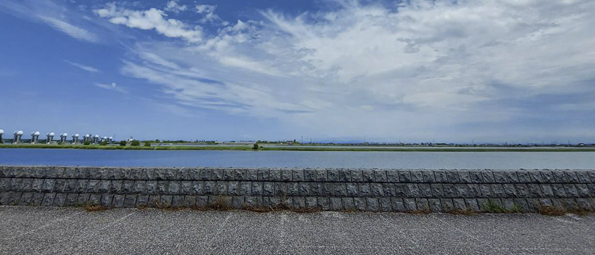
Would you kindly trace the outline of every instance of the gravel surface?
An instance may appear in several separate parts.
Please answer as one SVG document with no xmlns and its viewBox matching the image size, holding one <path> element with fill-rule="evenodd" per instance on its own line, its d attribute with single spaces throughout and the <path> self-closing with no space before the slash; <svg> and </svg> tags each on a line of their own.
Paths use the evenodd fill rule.
<svg viewBox="0 0 595 255">
<path fill-rule="evenodd" d="M 239 211 L 222 212 L 210 211 L 206 212 L 186 210 L 180 211 L 121 209 L 96 212 L 88 212 L 77 208 L 17 207 L 0 206 L 0 254 L 588 254 L 595 254 L 595 215 L 584 216 L 570 215 L 553 217 L 530 214 L 485 214 L 466 216 L 443 214 L 416 215 L 392 213 L 350 213 L 328 212 L 301 214 L 288 212 L 258 213 Z"/>
</svg>

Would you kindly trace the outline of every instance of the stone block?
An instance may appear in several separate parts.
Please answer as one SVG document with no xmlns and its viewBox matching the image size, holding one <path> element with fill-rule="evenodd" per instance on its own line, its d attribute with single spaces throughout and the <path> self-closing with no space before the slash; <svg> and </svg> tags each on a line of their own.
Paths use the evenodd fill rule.
<svg viewBox="0 0 595 255">
<path fill-rule="evenodd" d="M 530 171 L 528 172 L 531 183 L 537 184 L 540 183 L 544 183 L 544 179 L 540 171 L 537 171 L 533 170 L 535 171 Z"/>
<path fill-rule="evenodd" d="M 171 206 L 175 208 L 179 208 L 184 206 L 185 200 L 184 196 L 182 195 L 176 195 L 172 196 L 172 202 Z"/>
<path fill-rule="evenodd" d="M 113 206 L 111 207 L 120 208 L 124 207 L 124 203 L 125 197 L 124 195 L 113 195 L 112 205 Z"/>
<path fill-rule="evenodd" d="M 234 176 L 235 180 L 243 181 L 247 181 L 249 180 L 247 174 L 248 173 L 247 169 L 234 169 Z"/>
<path fill-rule="evenodd" d="M 224 178 L 224 173 L 227 169 L 226 170 L 218 168 L 217 169 L 213 169 L 211 173 L 211 177 L 210 180 L 213 181 L 219 181 L 226 180 L 225 176 Z"/>
<path fill-rule="evenodd" d="M 261 196 L 263 193 L 263 183 L 261 182 L 252 182 L 251 193 L 252 196 Z"/>
<path fill-rule="evenodd" d="M 424 182 L 423 177 L 423 172 L 427 170 L 411 170 L 410 172 L 411 182 L 416 183 L 420 183 Z"/>
<path fill-rule="evenodd" d="M 23 192 L 18 203 L 19 205 L 23 206 L 27 206 L 32 204 L 32 201 L 34 193 L 30 192 L 25 192 L 24 194 Z"/>
<path fill-rule="evenodd" d="M 134 206 L 139 207 L 148 207 L 149 205 L 149 195 L 139 195 L 137 196 L 136 205 Z"/>
<path fill-rule="evenodd" d="M 374 176 L 374 182 L 380 183 L 387 182 L 388 180 L 387 175 L 387 171 L 385 170 L 373 170 Z"/>
<path fill-rule="evenodd" d="M 354 197 L 359 196 L 359 192 L 358 189 L 357 184 L 353 183 L 347 183 L 346 186 L 346 192 L 348 196 Z"/>
<path fill-rule="evenodd" d="M 554 195 L 554 193 L 551 185 L 549 184 L 542 184 L 541 187 L 543 194 L 546 197 L 553 197 Z"/>
<path fill-rule="evenodd" d="M 299 194 L 299 188 L 298 183 L 294 182 L 291 182 L 286 184 L 287 186 L 287 195 L 290 196 L 298 196 Z"/>
<path fill-rule="evenodd" d="M 246 204 L 244 196 L 233 196 L 232 199 L 232 208 L 236 209 L 240 209 L 244 208 L 245 204 Z"/>
<path fill-rule="evenodd" d="M 574 184 L 565 184 L 563 185 L 566 195 L 569 197 L 575 198 L 579 197 L 579 193 Z"/>
<path fill-rule="evenodd" d="M 410 183 L 411 184 L 406 184 L 406 197 L 411 198 L 416 198 L 421 196 L 420 190 L 419 189 L 418 184 Z"/>
<path fill-rule="evenodd" d="M 513 186 L 515 186 L 517 193 L 518 197 L 525 198 L 530 197 L 530 194 L 528 186 L 525 184 L 516 184 Z"/>
<path fill-rule="evenodd" d="M 518 197 L 518 193 L 516 189 L 514 184 L 510 183 L 506 183 L 502 185 L 504 192 L 505 196 L 510 198 L 514 198 Z"/>
<path fill-rule="evenodd" d="M 79 194 L 74 193 L 70 193 L 66 195 L 65 206 L 77 206 L 78 198 Z"/>
<path fill-rule="evenodd" d="M 391 207 L 393 211 L 398 212 L 406 212 L 404 202 L 402 198 L 390 198 L 391 200 Z"/>
<path fill-rule="evenodd" d="M 136 207 L 136 205 L 137 195 L 125 195 L 123 206 L 123 207 L 128 208 L 132 208 Z"/>
<path fill-rule="evenodd" d="M 230 181 L 239 181 L 234 178 L 234 173 L 233 169 L 220 169 L 223 173 L 223 180 Z"/>
<path fill-rule="evenodd" d="M 543 197 L 543 193 L 539 184 L 527 184 L 528 191 L 529 193 L 529 197 L 537 198 L 542 197 Z"/>
<path fill-rule="evenodd" d="M 199 180 L 204 181 L 209 181 L 211 180 L 211 176 L 212 170 L 207 168 L 201 168 L 199 171 Z"/>
<path fill-rule="evenodd" d="M 172 205 L 173 196 L 171 195 L 161 195 L 159 198 L 159 202 L 158 207 L 164 208 L 171 207 Z M 114 204 L 116 200 L 116 194 L 114 197 Z"/>
<path fill-rule="evenodd" d="M 77 205 L 80 206 L 84 206 L 88 204 L 90 196 L 90 194 L 84 193 L 83 194 L 79 194 L 77 198 Z"/>
<path fill-rule="evenodd" d="M 311 169 L 305 169 L 304 172 L 304 181 L 309 182 L 317 181 L 316 180 L 316 174 L 315 170 Z"/>
<path fill-rule="evenodd" d="M 281 181 L 281 170 L 277 169 L 271 169 L 269 173 L 269 179 L 272 181 L 277 182 Z"/>
<path fill-rule="evenodd" d="M 362 175 L 362 181 L 365 182 L 373 182 L 374 180 L 374 171 L 369 169 L 366 169 L 361 171 Z"/>
<path fill-rule="evenodd" d="M 338 170 L 336 169 L 328 169 L 327 171 L 328 177 L 328 181 L 331 182 L 338 182 L 339 180 Z"/>
<path fill-rule="evenodd" d="M 111 181 L 111 188 L 110 192 L 116 194 L 123 192 L 122 190 L 123 182 L 124 184 L 123 180 L 115 180 Z M 160 183 L 165 183 L 165 181 L 163 181 Z"/>
<path fill-rule="evenodd" d="M 129 194 L 134 193 L 134 181 L 130 180 L 124 180 L 122 184 L 122 187 L 121 192 L 125 194 Z M 179 182 L 177 182 L 178 184 L 178 189 L 179 187 Z M 171 186 L 170 184 L 170 188 L 171 190 Z"/>
<path fill-rule="evenodd" d="M 445 170 L 434 170 L 436 171 L 432 171 L 434 175 L 435 179 L 437 183 L 448 183 L 449 181 L 446 173 Z"/>
<path fill-rule="evenodd" d="M 591 205 L 589 199 L 585 198 L 577 198 L 576 201 L 580 211 L 592 212 L 595 211 L 595 205 Z"/>
<path fill-rule="evenodd" d="M 455 211 L 465 211 L 470 210 L 467 207 L 467 206 L 464 199 L 453 199 L 453 204 Z"/>
<path fill-rule="evenodd" d="M 217 181 L 215 184 L 214 195 L 227 195 L 228 193 L 228 182 L 226 181 Z M 173 181 L 171 185 L 170 183 L 170 188 L 173 183 Z M 171 193 L 174 194 L 178 194 L 176 193 Z"/>
<path fill-rule="evenodd" d="M 32 187 L 33 181 L 33 179 L 23 179 L 21 183 L 21 187 L 17 190 L 19 191 L 24 192 L 29 192 L 33 191 Z M 61 181 L 65 183 L 66 180 L 63 180 Z M 62 187 L 64 186 L 63 184 Z"/>
<path fill-rule="evenodd" d="M 384 196 L 384 192 L 383 187 L 381 183 L 372 183 L 371 182 L 370 187 L 371 196 L 376 197 L 382 197 Z"/>
<path fill-rule="evenodd" d="M 266 196 L 273 196 L 275 194 L 274 191 L 274 187 L 273 183 L 269 182 L 265 182 L 263 185 L 263 195 Z M 231 190 L 231 182 L 230 184 L 230 192 Z M 236 194 L 239 192 L 235 192 Z"/>
<path fill-rule="evenodd" d="M 412 182 L 411 177 L 411 172 L 407 170 L 397 170 L 399 178 L 399 181 L 402 183 L 408 183 Z"/>
<path fill-rule="evenodd" d="M 330 198 L 330 210 L 337 211 L 345 210 L 344 209 L 342 202 L 342 199 L 340 198 L 339 198 L 334 197 Z"/>
<path fill-rule="evenodd" d="M 196 204 L 198 208 L 204 208 L 208 207 L 209 203 L 209 197 L 207 196 L 197 196 Z M 243 205 L 243 199 L 242 201 L 242 207 Z"/>
<path fill-rule="evenodd" d="M 313 209 L 317 208 L 317 201 L 316 197 L 306 197 L 305 202 L 306 208 L 309 209 Z M 352 202 L 353 204 L 353 199 Z"/>
<path fill-rule="evenodd" d="M 44 179 L 42 189 L 43 192 L 53 192 L 55 183 L 55 179 Z M 13 186 L 15 186 L 14 181 L 16 179 L 13 179 Z M 11 189 L 14 190 L 18 189 L 15 187 Z"/>
<path fill-rule="evenodd" d="M 506 170 L 508 171 L 504 171 L 504 175 L 506 183 L 517 183 L 519 182 L 518 177 L 516 173 L 516 171 Z"/>
<path fill-rule="evenodd" d="M 465 202 L 467 209 L 473 212 L 481 212 L 481 209 L 477 200 L 478 199 L 465 199 Z"/>
<path fill-rule="evenodd" d="M 35 206 L 40 206 L 42 204 L 44 196 L 44 193 L 33 193 L 33 196 L 31 200 L 30 205 Z"/>
<path fill-rule="evenodd" d="M 355 210 L 361 211 L 365 211 L 367 207 L 365 199 L 366 198 L 354 197 L 353 200 L 355 208 Z"/>
<path fill-rule="evenodd" d="M 591 196 L 589 190 L 588 186 L 585 184 L 577 184 L 575 185 L 578 195 L 578 197 L 589 197 Z"/>
<path fill-rule="evenodd" d="M 493 170 L 492 173 L 494 177 L 494 182 L 502 184 L 502 183 L 506 183 L 508 182 L 506 178 L 505 174 L 507 170 Z"/>
<path fill-rule="evenodd" d="M 88 204 L 91 205 L 100 205 L 101 203 L 101 194 L 90 194 Z"/>
<path fill-rule="evenodd" d="M 361 182 L 363 181 L 363 177 L 362 172 L 361 170 L 350 170 L 351 181 L 354 182 Z"/>
<path fill-rule="evenodd" d="M 461 183 L 471 183 L 471 178 L 469 172 L 470 171 L 464 170 L 457 171 L 459 172 L 458 173 L 460 178 Z"/>
<path fill-rule="evenodd" d="M 379 206 L 379 202 L 377 198 L 366 198 L 367 208 L 366 210 L 376 212 L 380 210 Z"/>
<path fill-rule="evenodd" d="M 405 212 L 415 212 L 418 210 L 416 200 L 413 198 L 406 198 L 402 200 L 404 201 Z"/>
<path fill-rule="evenodd" d="M 196 195 L 205 195 L 204 189 L 205 183 L 201 181 L 193 181 L 192 184 L 192 189 L 191 194 Z"/>
<path fill-rule="evenodd" d="M 346 197 L 348 198 L 342 198 L 343 209 L 347 211 L 351 211 L 356 210 L 355 203 L 354 204 L 354 199 L 350 197 Z"/>
<path fill-rule="evenodd" d="M 589 172 L 582 170 L 580 170 L 576 172 L 576 173 L 579 183 L 591 183 L 591 178 L 589 176 Z M 594 179 L 593 181 L 595 181 Z"/>
<path fill-rule="evenodd" d="M 516 171 L 516 174 L 518 178 L 518 182 L 521 183 L 532 183 L 528 171 L 524 170 L 520 170 L 522 171 Z"/>
<path fill-rule="evenodd" d="M 392 197 L 396 196 L 395 186 L 394 183 L 382 183 L 382 187 L 384 196 L 388 197 Z M 428 186 L 429 188 L 429 185 Z"/>
<path fill-rule="evenodd" d="M 53 201 L 56 195 L 56 193 L 45 193 L 43 200 L 41 205 L 44 206 L 51 206 L 53 205 Z M 9 203 L 12 204 L 14 203 Z"/>
<path fill-rule="evenodd" d="M 102 194 L 101 201 L 101 205 L 108 208 L 112 207 L 113 194 Z M 70 201 L 70 194 L 68 197 Z M 72 202 L 75 203 L 75 201 Z"/>
<path fill-rule="evenodd" d="M 53 202 L 53 206 L 56 206 L 61 207 L 65 205 L 66 198 L 66 194 L 64 193 L 57 193 L 55 197 L 54 198 Z"/>
<path fill-rule="evenodd" d="M 180 193 L 188 195 L 188 194 L 192 194 L 192 182 L 190 181 L 182 181 L 180 187 Z"/>
<path fill-rule="evenodd" d="M 305 179 L 304 175 L 304 171 L 303 170 L 299 170 L 295 169 L 290 171 L 292 171 L 292 181 L 297 182 L 303 182 Z"/>
<path fill-rule="evenodd" d="M 553 175 L 553 171 L 549 170 L 543 170 L 541 171 L 540 171 L 543 181 L 542 183 L 555 183 L 555 180 Z"/>
<path fill-rule="evenodd" d="M 286 182 L 291 182 L 292 180 L 292 172 L 293 171 L 285 169 L 287 170 L 282 170 L 281 173 L 281 181 Z"/>
<path fill-rule="evenodd" d="M 157 184 L 157 190 L 156 188 L 157 194 L 161 194 L 161 195 L 170 193 L 169 192 L 169 186 L 170 182 L 168 181 L 158 181 Z"/>
<path fill-rule="evenodd" d="M 363 197 L 367 197 L 372 195 L 370 185 L 369 183 L 360 183 L 359 186 L 359 196 Z"/>
<path fill-rule="evenodd" d="M 327 197 L 318 197 L 317 199 L 318 207 L 323 210 L 325 210 L 325 211 L 330 209 L 330 199 Z"/>
<path fill-rule="evenodd" d="M 442 184 L 443 191 L 444 193 L 444 197 L 453 198 L 458 197 L 459 194 L 458 193 L 456 188 L 454 184 L 453 184 L 447 183 L 449 184 Z"/>
<path fill-rule="evenodd" d="M 431 191 L 432 193 L 432 197 L 437 198 L 443 198 L 445 197 L 442 184 L 435 183 L 431 183 L 433 184 L 430 184 Z"/>
<path fill-rule="evenodd" d="M 480 184 L 478 185 L 480 193 L 480 197 L 487 198 L 493 197 L 490 186 L 492 186 L 489 184 Z"/>
<path fill-rule="evenodd" d="M 430 212 L 430 207 L 428 199 L 424 198 L 417 198 L 416 201 L 417 211 L 422 212 Z"/>
<path fill-rule="evenodd" d="M 81 179 L 82 180 L 77 180 L 77 186 L 74 191 L 79 193 L 81 192 L 85 192 L 87 189 L 88 185 L 90 181 L 89 180 L 85 180 Z M 34 180 L 34 184 L 35 186 L 35 182 Z"/>
<path fill-rule="evenodd" d="M 451 183 L 459 183 L 461 182 L 459 174 L 459 171 L 455 170 L 447 170 L 446 172 L 447 178 L 450 184 Z"/>
<path fill-rule="evenodd" d="M 435 213 L 442 212 L 442 206 L 440 202 L 440 199 L 428 199 L 428 203 L 429 209 L 430 212 Z"/>
<path fill-rule="evenodd" d="M 564 187 L 562 184 L 552 184 L 551 186 L 555 196 L 559 197 L 567 197 Z"/>
<path fill-rule="evenodd" d="M 270 181 L 269 174 L 269 169 L 257 169 L 257 179 L 260 181 Z"/>
<path fill-rule="evenodd" d="M 522 212 L 536 212 L 532 210 L 530 205 L 528 204 L 527 199 L 523 198 L 516 198 L 512 200 L 514 200 L 514 202 L 515 206 L 516 204 L 517 210 L 519 206 L 521 210 L 522 208 Z"/>
<path fill-rule="evenodd" d="M 422 173 L 422 181 L 426 183 L 432 183 L 436 182 L 435 176 L 433 171 L 425 170 L 420 172 Z"/>
<path fill-rule="evenodd" d="M 552 172 L 554 179 L 555 183 L 559 183 L 563 184 L 564 183 L 568 183 L 568 181 L 566 177 L 565 172 L 560 170 L 554 170 L 556 171 L 552 171 Z"/>
<path fill-rule="evenodd" d="M 390 198 L 386 197 L 382 197 L 378 199 L 379 203 L 379 205 L 380 211 L 384 212 L 388 212 L 392 211 L 391 201 Z"/>
<path fill-rule="evenodd" d="M 471 184 L 472 183 L 479 184 L 479 183 L 483 183 L 482 173 L 480 171 L 476 170 L 471 170 L 473 171 L 469 171 L 469 176 Z"/>
<path fill-rule="evenodd" d="M 276 182 L 272 185 L 274 185 L 274 192 L 275 196 L 286 196 L 287 194 L 287 183 Z"/>
<path fill-rule="evenodd" d="M 351 181 L 351 177 L 350 170 L 344 169 L 338 169 L 338 181 L 341 182 L 349 182 Z"/>
<path fill-rule="evenodd" d="M 205 182 L 204 183 L 204 194 L 207 195 L 213 195 L 215 192 L 215 188 L 216 182 L 211 181 L 207 181 Z"/>
<path fill-rule="evenodd" d="M 240 195 L 246 196 L 250 196 L 252 192 L 251 191 L 251 182 L 240 182 Z"/>
<path fill-rule="evenodd" d="M 392 170 L 387 170 L 386 173 L 387 177 L 387 181 L 391 183 L 398 183 L 399 181 L 398 171 Z"/>
<path fill-rule="evenodd" d="M 467 184 L 455 184 L 454 186 L 456 190 L 457 196 L 460 197 L 465 198 L 474 197 L 469 190 Z"/>
<path fill-rule="evenodd" d="M 440 202 L 442 206 L 442 212 L 446 213 L 454 210 L 454 206 L 453 201 L 452 199 L 440 199 Z"/>
<path fill-rule="evenodd" d="M 317 169 L 316 171 L 315 169 L 315 177 L 317 182 L 326 182 L 328 179 L 327 172 L 329 171 L 321 169 Z"/>
</svg>

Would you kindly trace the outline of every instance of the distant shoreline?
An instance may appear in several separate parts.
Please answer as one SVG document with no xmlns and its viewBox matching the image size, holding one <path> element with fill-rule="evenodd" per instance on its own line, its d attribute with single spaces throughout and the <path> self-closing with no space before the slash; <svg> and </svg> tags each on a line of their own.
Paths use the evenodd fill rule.
<svg viewBox="0 0 595 255">
<path fill-rule="evenodd" d="M 370 151 L 371 152 L 595 152 L 595 147 L 503 147 L 499 148 L 465 147 L 407 147 L 381 148 L 359 147 L 352 146 L 346 147 L 329 147 L 307 146 L 277 147 L 263 145 L 257 151 L 335 151 L 339 152 L 343 151 L 364 152 Z M 13 145 L 11 144 L 0 144 L 0 149 L 73 149 L 96 150 L 221 150 L 244 151 L 254 151 L 251 146 L 153 146 L 149 147 L 145 146 L 128 146 L 108 145 L 104 146 L 98 145 L 66 145 L 26 144 Z"/>
</svg>

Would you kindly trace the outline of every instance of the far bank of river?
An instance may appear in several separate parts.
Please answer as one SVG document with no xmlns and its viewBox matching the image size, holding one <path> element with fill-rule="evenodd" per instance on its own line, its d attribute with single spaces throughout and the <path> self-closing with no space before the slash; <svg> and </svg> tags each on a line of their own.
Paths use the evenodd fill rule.
<svg viewBox="0 0 595 255">
<path fill-rule="evenodd" d="M 418 147 L 360 146 L 312 146 L 302 145 L 286 146 L 264 145 L 259 147 L 258 151 L 343 151 L 364 152 L 368 151 L 373 152 L 595 152 L 595 147 Z M 191 146 L 185 145 L 159 146 L 130 146 L 108 145 L 104 146 L 98 145 L 57 145 L 35 144 L 21 144 L 17 145 L 7 144 L 0 144 L 0 149 L 70 149 L 93 150 L 170 150 L 174 151 L 181 150 L 220 150 L 243 151 L 250 151 L 255 150 L 250 146 L 235 146 L 227 145 L 223 146 L 217 145 L 195 145 Z"/>
</svg>

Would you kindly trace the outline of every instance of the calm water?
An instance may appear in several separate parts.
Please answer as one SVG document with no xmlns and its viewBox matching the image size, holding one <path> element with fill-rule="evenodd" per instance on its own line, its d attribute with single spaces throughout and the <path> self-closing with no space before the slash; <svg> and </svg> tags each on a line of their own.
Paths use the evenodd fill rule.
<svg viewBox="0 0 595 255">
<path fill-rule="evenodd" d="M 178 166 L 249 167 L 301 167 L 368 168 L 405 168 L 450 169 L 464 168 L 473 169 L 516 169 L 520 168 L 579 169 L 595 169 L 595 152 L 589 152 L 311 152 L 289 151 L 122 151 L 100 150 L 63 150 L 41 149 L 0 149 L 0 165 L 36 165 L 101 166 Z"/>
</svg>

